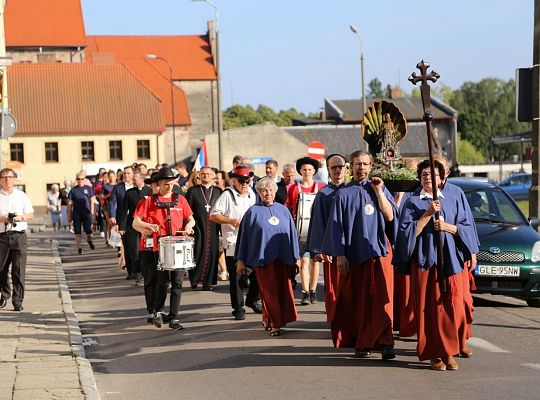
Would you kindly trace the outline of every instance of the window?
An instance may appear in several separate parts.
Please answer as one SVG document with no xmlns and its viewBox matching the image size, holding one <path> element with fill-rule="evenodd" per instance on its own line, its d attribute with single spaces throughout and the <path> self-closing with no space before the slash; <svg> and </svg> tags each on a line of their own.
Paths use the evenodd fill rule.
<svg viewBox="0 0 540 400">
<path fill-rule="evenodd" d="M 109 159 L 112 160 L 122 160 L 122 141 L 109 141 Z"/>
<path fill-rule="evenodd" d="M 17 161 L 23 163 L 24 163 L 24 154 L 23 143 L 10 143 L 10 157 L 11 161 Z"/>
<path fill-rule="evenodd" d="M 83 141 L 85 142 L 81 142 L 81 157 L 83 161 L 94 161 L 94 142 L 92 141 Z"/>
<path fill-rule="evenodd" d="M 150 159 L 150 141 L 148 140 L 137 140 L 137 158 L 140 159 Z"/>
<path fill-rule="evenodd" d="M 57 162 L 59 161 L 58 154 L 58 143 L 56 142 L 46 142 L 45 145 L 45 161 L 48 162 Z"/>
</svg>

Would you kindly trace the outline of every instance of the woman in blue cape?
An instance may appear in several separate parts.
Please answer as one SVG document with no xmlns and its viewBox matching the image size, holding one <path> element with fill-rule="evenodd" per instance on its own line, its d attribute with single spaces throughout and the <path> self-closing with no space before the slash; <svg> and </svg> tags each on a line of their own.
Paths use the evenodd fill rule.
<svg viewBox="0 0 540 400">
<path fill-rule="evenodd" d="M 265 177 L 259 180 L 256 185 L 256 189 L 260 196 L 260 201 L 249 209 L 243 217 L 239 230 L 236 248 L 235 257 L 238 261 L 237 266 L 237 271 L 239 275 L 246 273 L 247 267 L 252 267 L 257 278 L 263 307 L 263 323 L 266 330 L 270 331 L 270 336 L 279 336 L 280 328 L 291 322 L 296 321 L 298 316 L 294 302 L 293 290 L 289 277 L 289 266 L 298 265 L 300 257 L 296 228 L 290 212 L 284 205 L 274 202 L 277 186 L 273 179 Z"/>
<path fill-rule="evenodd" d="M 411 286 L 414 310 L 418 333 L 417 353 L 420 360 L 430 360 L 432 370 L 456 370 L 458 366 L 454 356 L 460 353 L 461 338 L 467 326 L 464 304 L 464 285 L 463 280 L 468 279 L 468 272 L 463 267 L 472 254 L 478 252 L 478 241 L 473 220 L 467 210 L 466 198 L 450 192 L 438 193 L 439 200 L 433 201 L 429 159 L 419 163 L 417 170 L 422 189 L 414 194 L 404 205 L 400 218 L 393 263 L 399 271 L 411 274 Z M 441 293 L 438 283 L 436 230 L 441 231 L 443 238 L 444 279 L 447 287 L 446 292 Z M 441 178 L 445 176 L 444 165 L 434 160 L 436 185 L 440 188 Z M 433 217 L 436 211 L 440 212 L 441 218 L 436 222 Z"/>
</svg>

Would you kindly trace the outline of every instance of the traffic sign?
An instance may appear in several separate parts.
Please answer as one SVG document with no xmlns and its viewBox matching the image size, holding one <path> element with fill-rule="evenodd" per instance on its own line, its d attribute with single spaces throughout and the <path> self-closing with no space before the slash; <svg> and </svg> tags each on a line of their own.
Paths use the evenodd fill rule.
<svg viewBox="0 0 540 400">
<path fill-rule="evenodd" d="M 312 158 L 317 160 L 322 159 L 325 155 L 325 148 L 324 144 L 320 142 L 315 141 L 308 144 L 308 148 L 307 152 L 308 156 Z"/>
</svg>

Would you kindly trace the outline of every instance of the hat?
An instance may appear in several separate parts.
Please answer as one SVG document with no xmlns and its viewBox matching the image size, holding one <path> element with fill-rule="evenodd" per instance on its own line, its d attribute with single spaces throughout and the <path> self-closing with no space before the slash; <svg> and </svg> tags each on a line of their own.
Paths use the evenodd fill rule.
<svg viewBox="0 0 540 400">
<path fill-rule="evenodd" d="M 319 162 L 316 160 L 312 158 L 308 157 L 304 157 L 299 159 L 296 161 L 296 169 L 299 174 L 300 174 L 300 170 L 302 166 L 308 164 L 314 167 L 315 171 L 315 173 L 317 172 L 320 166 Z"/>
<path fill-rule="evenodd" d="M 152 179 L 153 182 L 157 182 L 161 180 L 171 180 L 175 179 L 179 177 L 179 174 L 175 175 L 171 168 L 167 167 L 162 167 L 156 174 Z"/>
<path fill-rule="evenodd" d="M 250 170 L 247 166 L 243 165 L 240 165 L 236 167 L 228 174 L 230 178 L 244 178 L 248 179 L 253 177 L 254 176 L 254 172 Z"/>
<path fill-rule="evenodd" d="M 158 172 L 158 171 L 154 172 L 153 172 L 150 177 L 145 179 L 144 182 L 145 184 L 149 185 L 153 183 L 154 182 L 154 178 L 157 176 Z"/>
</svg>

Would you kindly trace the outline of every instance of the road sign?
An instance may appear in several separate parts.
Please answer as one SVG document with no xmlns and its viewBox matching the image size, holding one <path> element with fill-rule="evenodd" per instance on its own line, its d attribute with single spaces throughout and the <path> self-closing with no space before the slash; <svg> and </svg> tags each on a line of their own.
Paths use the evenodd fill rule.
<svg viewBox="0 0 540 400">
<path fill-rule="evenodd" d="M 307 149 L 308 156 L 312 158 L 317 160 L 322 159 L 325 155 L 325 145 L 320 142 L 315 141 L 308 144 L 308 151 Z"/>
</svg>

